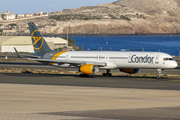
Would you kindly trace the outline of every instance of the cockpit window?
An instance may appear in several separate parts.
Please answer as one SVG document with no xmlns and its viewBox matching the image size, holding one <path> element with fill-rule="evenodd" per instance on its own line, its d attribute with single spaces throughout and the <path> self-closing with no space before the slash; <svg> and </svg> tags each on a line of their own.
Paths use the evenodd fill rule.
<svg viewBox="0 0 180 120">
<path fill-rule="evenodd" d="M 169 60 L 175 60 L 173 58 L 169 58 Z"/>
<path fill-rule="evenodd" d="M 172 58 L 163 58 L 164 61 L 171 61 L 175 59 Z"/>
</svg>

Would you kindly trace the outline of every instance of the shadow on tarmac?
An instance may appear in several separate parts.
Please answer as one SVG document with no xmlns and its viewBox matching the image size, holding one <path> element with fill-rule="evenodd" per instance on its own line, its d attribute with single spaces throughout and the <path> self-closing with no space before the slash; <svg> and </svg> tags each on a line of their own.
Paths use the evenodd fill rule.
<svg viewBox="0 0 180 120">
<path fill-rule="evenodd" d="M 148 108 L 130 109 L 114 109 L 98 110 L 80 111 L 74 111 L 58 112 L 40 113 L 38 114 L 51 115 L 59 115 L 68 116 L 85 117 L 89 117 L 94 119 L 95 120 L 101 119 L 105 119 L 128 120 L 150 120 L 154 119 L 161 120 L 165 120 L 163 119 L 169 120 L 170 118 L 176 120 L 174 119 L 179 119 L 180 115 L 178 114 L 180 111 L 180 107 L 165 107 L 160 108 L 156 107 L 158 108 Z"/>
</svg>

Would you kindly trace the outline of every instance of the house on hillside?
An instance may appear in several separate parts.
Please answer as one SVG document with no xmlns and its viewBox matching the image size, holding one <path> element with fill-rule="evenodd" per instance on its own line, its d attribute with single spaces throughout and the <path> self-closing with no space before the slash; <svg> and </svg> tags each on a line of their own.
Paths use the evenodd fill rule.
<svg viewBox="0 0 180 120">
<path fill-rule="evenodd" d="M 0 20 L 4 20 L 2 18 L 2 14 L 0 14 Z"/>
<path fill-rule="evenodd" d="M 33 16 L 38 16 L 43 15 L 43 12 L 41 11 L 33 14 L 35 15 Z"/>
<path fill-rule="evenodd" d="M 7 20 L 11 19 L 15 19 L 16 17 L 16 15 L 11 13 L 11 11 L 7 11 L 6 13 L 1 13 L 3 14 L 3 18 Z"/>
<path fill-rule="evenodd" d="M 16 14 L 16 18 L 21 18 L 25 17 L 25 14 Z"/>
<path fill-rule="evenodd" d="M 27 13 L 29 14 L 25 14 L 25 17 L 32 17 L 34 15 L 31 13 Z"/>
</svg>

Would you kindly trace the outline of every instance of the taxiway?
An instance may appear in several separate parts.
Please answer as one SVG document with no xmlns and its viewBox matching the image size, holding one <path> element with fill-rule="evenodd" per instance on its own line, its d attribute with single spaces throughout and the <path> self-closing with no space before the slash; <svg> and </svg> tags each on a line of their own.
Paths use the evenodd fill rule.
<svg viewBox="0 0 180 120">
<path fill-rule="evenodd" d="M 53 74 L 48 74 L 4 73 L 0 73 L 0 117 L 1 120 L 10 120 L 14 119 L 21 120 L 122 120 L 136 120 L 143 119 L 150 120 L 154 119 L 163 120 L 180 119 L 180 78 L 163 78 L 158 80 L 154 77 L 136 77 L 116 76 L 105 78 L 99 75 L 92 75 L 88 78 L 80 78 L 79 75 Z M 37 63 L 23 63 L 19 64 L 12 62 L 2 62 L 6 64 L 1 64 L 0 67 L 15 67 L 19 66 L 20 68 L 25 67 L 25 68 L 32 67 L 41 67 L 45 69 L 60 69 L 49 66 L 45 66 L 41 64 Z M 179 74 L 179 68 L 168 71 L 175 74 Z M 143 70 L 143 72 L 148 72 L 151 70 Z M 70 70 L 76 70 L 75 68 Z M 112 71 L 115 72 L 120 72 L 118 71 Z"/>
</svg>

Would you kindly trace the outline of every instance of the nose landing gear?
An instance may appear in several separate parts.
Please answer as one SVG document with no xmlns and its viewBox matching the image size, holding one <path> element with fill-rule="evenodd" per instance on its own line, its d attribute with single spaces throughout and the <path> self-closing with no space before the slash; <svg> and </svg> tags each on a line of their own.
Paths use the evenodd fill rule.
<svg viewBox="0 0 180 120">
<path fill-rule="evenodd" d="M 158 74 L 157 79 L 161 79 L 162 71 L 162 69 L 157 69 Z"/>
</svg>

